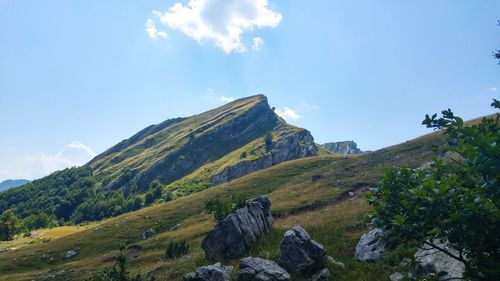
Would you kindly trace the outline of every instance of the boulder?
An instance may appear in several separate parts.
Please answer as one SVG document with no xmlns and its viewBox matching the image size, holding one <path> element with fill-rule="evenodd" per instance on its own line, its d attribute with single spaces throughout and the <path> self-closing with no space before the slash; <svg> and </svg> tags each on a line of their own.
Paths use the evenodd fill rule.
<svg viewBox="0 0 500 281">
<path fill-rule="evenodd" d="M 315 281 L 326 280 L 331 277 L 331 273 L 329 269 L 328 268 L 324 268 L 324 269 L 315 274 L 311 279 L 311 281 Z"/>
<path fill-rule="evenodd" d="M 150 229 L 145 231 L 144 231 L 141 236 L 141 239 L 144 240 L 145 240 L 151 237 L 155 234 L 156 234 L 155 230 L 154 229 Z"/>
<path fill-rule="evenodd" d="M 446 254 L 431 247 L 432 246 L 425 245 L 415 253 L 415 258 L 420 266 L 420 271 L 423 271 L 424 274 L 437 274 L 442 272 L 446 272 L 447 274 L 442 276 L 442 279 L 460 279 L 463 277 L 463 273 L 465 269 L 465 265 L 461 262 L 457 260 L 452 258 Z M 437 246 L 444 249 L 457 256 L 459 255 L 458 251 L 453 248 L 446 242 L 442 243 L 437 241 L 433 241 Z"/>
<path fill-rule="evenodd" d="M 297 225 L 285 232 L 284 237 L 281 243 L 278 264 L 287 270 L 290 274 L 307 275 L 311 275 L 324 268 L 324 263 L 326 255 L 323 245 L 311 239 L 308 233 L 303 228 Z"/>
<path fill-rule="evenodd" d="M 205 251 L 205 255 L 209 260 L 234 259 L 242 256 L 247 253 L 252 245 L 256 242 L 258 238 L 271 231 L 275 225 L 270 211 L 271 201 L 265 196 L 260 196 L 255 199 L 248 202 L 244 207 L 237 210 L 218 223 L 207 235 L 203 241 L 201 247 Z"/>
<path fill-rule="evenodd" d="M 71 258 L 77 255 L 76 251 L 72 250 L 70 250 L 66 252 L 64 256 L 66 258 Z"/>
<path fill-rule="evenodd" d="M 287 281 L 291 280 L 288 272 L 273 261 L 260 258 L 248 257 L 241 260 L 237 276 L 237 281 Z"/>
<path fill-rule="evenodd" d="M 381 239 L 380 234 L 382 233 L 382 229 L 378 228 L 375 228 L 369 232 L 361 237 L 356 247 L 355 252 L 355 259 L 362 261 L 373 261 L 379 259 L 385 251 L 385 242 Z"/>
<path fill-rule="evenodd" d="M 399 281 L 403 280 L 404 276 L 400 273 L 399 272 L 395 272 L 389 276 L 390 281 Z"/>
<path fill-rule="evenodd" d="M 184 281 L 230 281 L 230 275 L 233 269 L 233 266 L 225 266 L 218 262 L 218 263 L 211 265 L 199 267 L 193 272 L 185 274 L 183 277 Z"/>
</svg>

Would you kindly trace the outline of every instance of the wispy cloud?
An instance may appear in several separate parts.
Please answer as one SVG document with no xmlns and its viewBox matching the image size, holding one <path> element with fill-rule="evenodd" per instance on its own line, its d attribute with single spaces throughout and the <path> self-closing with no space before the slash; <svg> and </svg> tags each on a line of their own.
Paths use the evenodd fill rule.
<svg viewBox="0 0 500 281">
<path fill-rule="evenodd" d="M 319 106 L 315 104 L 310 104 L 304 101 L 303 100 L 300 104 L 301 107 L 309 110 L 318 110 L 319 108 Z"/>
<path fill-rule="evenodd" d="M 260 51 L 260 50 L 264 44 L 264 40 L 260 37 L 257 37 L 253 38 L 253 41 L 252 50 L 256 51 Z"/>
<path fill-rule="evenodd" d="M 218 96 L 218 99 L 222 101 L 223 102 L 227 102 L 225 103 L 231 102 L 235 100 L 235 98 L 222 95 L 223 96 Z"/>
<path fill-rule="evenodd" d="M 160 31 L 156 28 L 156 25 L 153 19 L 147 19 L 146 23 L 145 24 L 145 30 L 148 35 L 149 38 L 154 39 L 163 38 L 167 38 L 168 36 L 168 34 L 166 32 Z"/>
<path fill-rule="evenodd" d="M 30 162 L 32 167 L 34 175 L 46 175 L 58 170 L 70 167 L 83 165 L 97 155 L 91 148 L 79 141 L 74 141 L 64 146 L 58 153 L 53 155 L 44 153 L 43 152 L 33 156 L 27 156 L 26 160 Z"/>
<path fill-rule="evenodd" d="M 191 0 L 185 5 L 180 3 L 176 3 L 164 13 L 153 11 L 153 15 L 160 19 L 161 23 L 170 28 L 178 30 L 182 32 L 199 43 L 210 42 L 216 46 L 224 50 L 225 53 L 238 52 L 245 52 L 246 48 L 242 41 L 242 34 L 257 28 L 273 28 L 279 25 L 283 16 L 279 13 L 269 9 L 267 0 Z"/>
<path fill-rule="evenodd" d="M 490 86 L 492 87 L 488 88 L 488 91 L 495 92 L 497 91 L 497 88 L 494 86 Z"/>
<path fill-rule="evenodd" d="M 296 111 L 286 106 L 281 109 L 277 109 L 275 110 L 276 114 L 284 119 L 288 122 L 290 121 L 294 121 L 299 120 L 302 116 Z"/>
</svg>

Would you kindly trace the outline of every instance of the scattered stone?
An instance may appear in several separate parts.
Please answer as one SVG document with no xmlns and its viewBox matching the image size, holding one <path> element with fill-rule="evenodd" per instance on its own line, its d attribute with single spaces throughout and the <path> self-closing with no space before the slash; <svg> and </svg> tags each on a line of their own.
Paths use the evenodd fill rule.
<svg viewBox="0 0 500 281">
<path fill-rule="evenodd" d="M 152 229 L 147 230 L 142 233 L 141 238 L 143 240 L 145 240 L 151 237 L 155 234 L 156 234 L 155 230 L 151 228 Z"/>
<path fill-rule="evenodd" d="M 434 161 L 431 161 L 427 162 L 423 164 L 419 167 L 418 166 L 417 170 L 425 170 L 436 166 L 436 163 Z"/>
<path fill-rule="evenodd" d="M 40 257 L 44 259 L 45 259 L 50 257 L 51 256 L 47 253 L 44 254 Z"/>
<path fill-rule="evenodd" d="M 311 181 L 313 182 L 324 178 L 324 176 L 322 175 L 314 175 L 311 177 Z"/>
<path fill-rule="evenodd" d="M 422 271 L 426 274 L 438 274 L 442 272 L 446 272 L 447 274 L 442 276 L 442 279 L 462 279 L 465 268 L 464 264 L 457 260 L 452 258 L 446 254 L 431 247 L 432 246 L 425 245 L 416 252 L 415 256 L 416 260 L 420 265 Z M 459 255 L 458 251 L 451 247 L 447 242 L 443 243 L 435 241 L 436 246 L 444 249 L 455 255 Z"/>
<path fill-rule="evenodd" d="M 332 257 L 330 256 L 328 256 L 326 257 L 328 262 L 329 262 L 340 269 L 344 270 L 345 268 L 345 264 L 341 262 L 337 261 Z"/>
<path fill-rule="evenodd" d="M 66 252 L 64 256 L 66 258 L 71 258 L 77 255 L 76 251 L 72 250 L 70 250 Z"/>
<path fill-rule="evenodd" d="M 177 224 L 169 229 L 169 231 L 173 231 L 179 228 L 181 225 L 179 222 L 178 224 Z"/>
<path fill-rule="evenodd" d="M 284 237 L 281 243 L 278 264 L 287 270 L 290 274 L 308 275 L 312 274 L 324 268 L 324 262 L 326 254 L 323 245 L 311 239 L 308 233 L 303 228 L 296 224 L 293 228 L 285 232 Z"/>
<path fill-rule="evenodd" d="M 348 195 L 351 197 L 352 197 L 356 194 L 355 193 L 351 191 L 347 193 L 349 194 Z"/>
<path fill-rule="evenodd" d="M 379 259 L 385 251 L 385 242 L 381 239 L 380 235 L 383 231 L 379 228 L 375 228 L 369 232 L 361 237 L 356 247 L 355 252 L 355 259 L 362 261 L 373 261 Z"/>
<path fill-rule="evenodd" d="M 240 263 L 237 277 L 237 281 L 290 281 L 290 274 L 284 269 L 274 262 L 273 261 L 260 258 L 248 257 L 241 260 Z"/>
<path fill-rule="evenodd" d="M 258 238 L 269 232 L 273 229 L 274 225 L 273 219 L 270 211 L 271 201 L 265 196 L 259 196 L 255 199 L 248 202 L 244 207 L 237 210 L 218 223 L 207 235 L 203 241 L 201 247 L 205 251 L 205 255 L 209 260 L 232 259 L 240 257 L 247 253 L 252 245 L 256 242 Z"/>
<path fill-rule="evenodd" d="M 325 280 L 331 277 L 331 273 L 329 269 L 328 268 L 324 268 L 324 269 L 315 274 L 311 279 L 311 281 L 316 281 Z"/>
<path fill-rule="evenodd" d="M 401 273 L 397 272 L 394 273 L 389 276 L 389 277 L 391 281 L 401 281 L 404 277 Z"/>
<path fill-rule="evenodd" d="M 225 266 L 219 262 L 218 263 L 211 265 L 199 267 L 193 272 L 185 274 L 183 277 L 184 281 L 230 281 L 230 275 L 233 269 L 233 266 Z"/>
</svg>

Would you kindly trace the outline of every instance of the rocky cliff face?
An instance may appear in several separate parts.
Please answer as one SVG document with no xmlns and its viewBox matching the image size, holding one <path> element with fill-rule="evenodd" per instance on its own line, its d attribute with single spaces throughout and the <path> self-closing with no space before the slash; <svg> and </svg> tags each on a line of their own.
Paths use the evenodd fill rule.
<svg viewBox="0 0 500 281">
<path fill-rule="evenodd" d="M 359 154 L 363 152 L 357 147 L 357 144 L 353 141 L 343 141 L 341 142 L 333 142 L 322 144 L 321 146 L 330 152 L 340 154 Z"/>
<path fill-rule="evenodd" d="M 317 155 L 317 149 L 312 136 L 308 130 L 301 130 L 299 131 L 290 131 L 289 133 L 278 139 L 276 143 L 273 143 L 272 147 L 266 154 L 259 158 L 254 160 L 242 161 L 231 166 L 225 167 L 223 171 L 214 175 L 211 179 L 212 183 L 219 184 L 233 180 L 259 170 L 264 169 L 283 162 L 295 159 Z"/>
<path fill-rule="evenodd" d="M 215 160 L 261 136 L 275 127 L 278 121 L 274 113 L 271 111 L 266 98 L 260 103 L 259 103 L 240 115 L 209 130 L 202 127 L 199 132 L 195 131 L 191 134 L 200 134 L 196 137 L 191 139 L 184 145 L 174 153 L 165 157 L 135 177 L 135 181 L 139 186 L 147 184 L 155 179 L 159 180 L 163 183 L 168 183 L 180 178 L 188 174 L 205 163 Z"/>
</svg>

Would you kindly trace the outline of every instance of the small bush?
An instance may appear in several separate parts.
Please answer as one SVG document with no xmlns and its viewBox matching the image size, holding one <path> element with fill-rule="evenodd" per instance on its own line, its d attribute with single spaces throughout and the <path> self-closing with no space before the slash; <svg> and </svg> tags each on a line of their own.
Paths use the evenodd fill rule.
<svg viewBox="0 0 500 281">
<path fill-rule="evenodd" d="M 243 159 L 247 157 L 247 155 L 246 151 L 243 151 L 240 155 L 240 159 Z"/>
<path fill-rule="evenodd" d="M 271 150 L 273 146 L 273 138 L 271 133 L 270 132 L 268 133 L 264 136 L 264 142 L 266 150 L 267 151 Z"/>
<path fill-rule="evenodd" d="M 179 242 L 173 241 L 171 241 L 165 252 L 165 258 L 169 259 L 176 258 L 180 257 L 187 254 L 189 252 L 190 248 L 189 244 L 184 240 L 183 240 Z"/>
<path fill-rule="evenodd" d="M 246 203 L 246 198 L 241 195 L 237 197 L 232 197 L 230 201 L 226 202 L 223 202 L 215 198 L 210 199 L 205 202 L 205 212 L 209 213 L 214 215 L 214 219 L 217 221 L 221 221 L 231 213 L 235 211 L 236 209 L 244 207 Z"/>
</svg>

